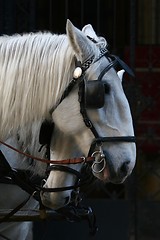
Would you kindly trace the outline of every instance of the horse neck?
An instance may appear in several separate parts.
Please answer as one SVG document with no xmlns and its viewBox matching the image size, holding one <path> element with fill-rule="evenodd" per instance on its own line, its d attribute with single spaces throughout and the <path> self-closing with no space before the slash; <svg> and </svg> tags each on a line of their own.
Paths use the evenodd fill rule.
<svg viewBox="0 0 160 240">
<path fill-rule="evenodd" d="M 34 122 L 31 126 L 29 125 L 22 129 L 18 132 L 19 138 L 16 143 L 20 151 L 29 153 L 30 155 L 35 156 L 41 158 L 46 158 L 46 149 L 45 145 L 43 148 L 42 146 L 39 142 L 39 135 L 42 122 L 40 121 L 38 122 Z M 21 166 L 33 172 L 33 174 L 39 175 L 41 176 L 45 176 L 45 172 L 46 170 L 47 164 L 42 162 L 24 157 L 24 159 L 25 165 Z M 21 158 L 23 158 L 22 154 L 21 156 L 20 154 Z"/>
<path fill-rule="evenodd" d="M 21 158 L 20 154 L 15 151 L 12 150 L 3 145 L 0 145 L 0 148 L 6 159 L 12 168 L 13 168 L 17 169 L 22 168 L 23 162 Z M 13 137 L 12 137 L 8 139 L 7 139 L 6 143 L 16 148 L 16 149 L 20 149 L 20 145 L 19 144 L 16 136 L 15 136 Z"/>
<path fill-rule="evenodd" d="M 73 62 L 73 54 L 67 44 L 66 37 L 62 36 L 55 36 L 51 35 L 43 36 L 42 34 L 37 36 L 25 37 L 25 43 L 17 39 L 17 45 L 13 45 L 6 57 L 7 61 L 6 62 L 4 56 L 4 62 L 0 68 L 1 75 L 0 80 L 1 87 L 0 92 L 0 99 L 1 103 L 0 112 L 1 119 L 0 120 L 1 124 L 0 131 L 0 139 L 6 140 L 9 135 L 8 133 L 12 133 L 16 132 L 18 128 L 22 128 L 26 124 L 32 124 L 32 122 L 49 117 L 49 110 L 54 106 L 55 106 L 66 86 L 71 79 L 70 73 Z M 40 41 L 41 45 L 37 45 Z M 20 62 L 22 66 L 18 66 Z M 19 49 L 15 46 L 20 46 Z M 40 40 L 38 43 L 36 39 Z M 18 41 L 21 43 L 18 45 Z M 16 52 L 18 52 L 16 57 Z M 14 39 L 15 43 L 16 39 Z"/>
</svg>

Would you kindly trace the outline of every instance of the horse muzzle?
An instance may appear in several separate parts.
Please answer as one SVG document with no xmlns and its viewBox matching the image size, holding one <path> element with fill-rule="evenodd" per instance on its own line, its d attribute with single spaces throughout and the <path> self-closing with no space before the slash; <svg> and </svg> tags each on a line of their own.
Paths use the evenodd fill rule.
<svg viewBox="0 0 160 240">
<path fill-rule="evenodd" d="M 113 159 L 112 161 L 106 152 L 101 153 L 100 151 L 96 151 L 91 155 L 95 157 L 95 160 L 92 165 L 92 171 L 93 175 L 104 182 L 111 182 L 116 184 L 123 183 L 126 178 L 131 174 L 131 160 L 127 159 L 124 159 L 120 165 L 119 167 L 115 167 L 116 164 L 114 164 Z"/>
<path fill-rule="evenodd" d="M 71 194 L 67 194 L 67 195 L 63 192 L 54 193 L 46 192 L 41 192 L 41 200 L 43 205 L 54 210 L 60 209 L 61 208 L 69 204 L 71 198 Z M 47 189 L 46 186 L 45 188 Z"/>
</svg>

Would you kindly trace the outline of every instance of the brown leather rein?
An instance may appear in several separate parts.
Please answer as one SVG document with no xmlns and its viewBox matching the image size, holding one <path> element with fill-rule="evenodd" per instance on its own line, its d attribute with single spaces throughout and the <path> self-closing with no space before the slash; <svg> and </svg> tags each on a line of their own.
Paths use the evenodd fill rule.
<svg viewBox="0 0 160 240">
<path fill-rule="evenodd" d="M 57 160 L 49 160 L 42 158 L 37 157 L 32 155 L 19 150 L 8 144 L 0 140 L 0 143 L 5 146 L 9 148 L 18 153 L 27 157 L 35 160 L 38 161 L 49 164 L 77 164 L 82 163 L 93 162 L 95 159 L 95 157 L 82 157 L 69 159 Z"/>
</svg>

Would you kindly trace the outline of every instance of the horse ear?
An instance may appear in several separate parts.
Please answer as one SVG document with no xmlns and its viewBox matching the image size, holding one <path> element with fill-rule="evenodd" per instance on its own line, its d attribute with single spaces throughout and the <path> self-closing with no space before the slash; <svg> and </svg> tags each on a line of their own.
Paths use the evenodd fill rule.
<svg viewBox="0 0 160 240">
<path fill-rule="evenodd" d="M 67 20 L 66 29 L 67 35 L 70 43 L 76 55 L 77 59 L 83 62 L 91 56 L 93 55 L 93 49 L 90 43 L 90 41 L 85 34 L 73 25 L 70 20 Z"/>
<path fill-rule="evenodd" d="M 117 74 L 121 81 L 122 81 L 123 77 L 123 75 L 125 71 L 123 68 L 122 70 L 118 71 Z"/>
<path fill-rule="evenodd" d="M 97 36 L 97 35 L 93 28 L 91 24 L 87 24 L 89 25 L 85 25 L 82 29 L 82 31 L 86 36 L 90 36 L 89 37 L 94 39 L 97 43 L 98 46 L 101 47 L 105 48 L 107 44 L 106 39 L 103 37 L 101 37 Z"/>
<path fill-rule="evenodd" d="M 99 38 L 98 40 L 98 37 L 95 32 L 91 24 L 87 24 L 89 25 L 85 25 L 82 29 L 82 32 L 87 36 L 91 37 L 92 38 L 96 41 L 98 42 Z"/>
</svg>

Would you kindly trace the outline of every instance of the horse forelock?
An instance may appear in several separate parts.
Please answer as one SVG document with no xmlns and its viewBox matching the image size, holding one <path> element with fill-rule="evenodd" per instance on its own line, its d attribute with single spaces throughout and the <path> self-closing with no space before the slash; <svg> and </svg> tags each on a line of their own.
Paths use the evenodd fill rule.
<svg viewBox="0 0 160 240">
<path fill-rule="evenodd" d="M 17 35 L 10 37 L 1 37 L 0 42 L 0 99 L 1 105 L 0 109 L 1 123 L 1 131 L 0 136 L 6 137 L 6 134 L 13 129 L 12 128 L 16 130 L 17 127 L 22 126 L 26 123 L 31 123 L 42 117 L 48 117 L 49 108 L 55 105 L 59 98 L 71 79 L 72 73 L 72 67 L 74 59 L 74 53 L 69 46 L 66 35 L 53 35 L 50 33 L 38 33 L 34 34 Z M 32 115 L 34 111 L 34 117 Z"/>
</svg>

